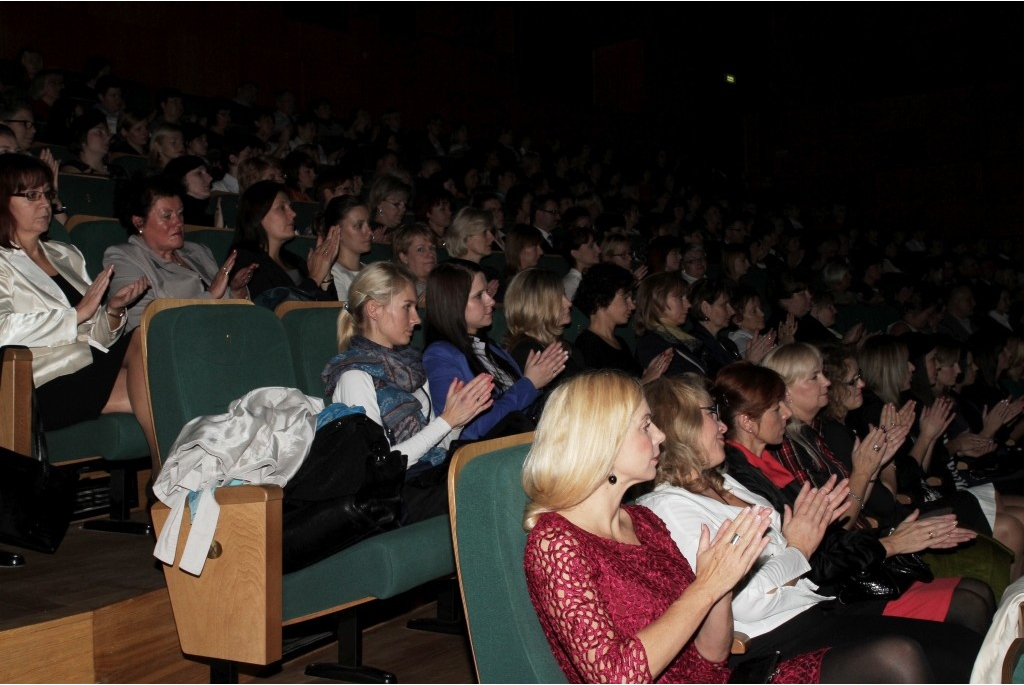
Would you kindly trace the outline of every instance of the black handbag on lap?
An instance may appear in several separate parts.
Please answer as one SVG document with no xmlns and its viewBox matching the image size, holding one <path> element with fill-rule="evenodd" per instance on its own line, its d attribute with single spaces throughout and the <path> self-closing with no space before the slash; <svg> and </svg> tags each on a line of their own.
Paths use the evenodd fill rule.
<svg viewBox="0 0 1024 685">
<path fill-rule="evenodd" d="M 330 421 L 317 430 L 309 452 L 301 467 L 289 480 L 284 488 L 282 545 L 283 569 L 286 573 L 306 567 L 369 537 L 400 527 L 406 456 L 391 449 L 381 426 L 362 413 L 351 413 Z"/>
</svg>

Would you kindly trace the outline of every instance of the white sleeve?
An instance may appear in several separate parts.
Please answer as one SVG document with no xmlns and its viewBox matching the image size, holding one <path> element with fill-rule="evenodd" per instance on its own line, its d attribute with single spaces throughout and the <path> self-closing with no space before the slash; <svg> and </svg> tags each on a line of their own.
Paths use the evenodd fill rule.
<svg viewBox="0 0 1024 685">
<path fill-rule="evenodd" d="M 351 406 L 362 406 L 367 416 L 377 423 L 383 426 L 372 378 L 364 371 L 354 369 L 343 372 L 340 377 L 331 400 Z M 439 443 L 446 448 L 449 434 L 455 433 L 443 418 L 437 417 L 431 420 L 426 427 L 403 442 L 391 445 L 392 449 L 402 452 L 407 458 L 407 468 L 417 463 L 426 452 Z M 424 393 L 429 397 L 429 389 L 424 387 L 415 392 L 422 405 Z"/>
<path fill-rule="evenodd" d="M 819 601 L 812 592 L 813 585 L 799 580 L 796 587 L 786 584 L 799 579 L 811 568 L 799 550 L 788 546 L 781 534 L 779 517 L 773 517 L 772 529 L 769 533 L 771 541 L 753 570 L 734 592 L 733 603 L 734 620 L 745 628 L 750 624 L 770 625 L 775 623 L 773 617 L 782 619 L 780 623 Z M 739 513 L 739 509 L 700 495 L 685 495 L 670 490 L 656 491 L 641 499 L 640 503 L 650 508 L 664 521 L 679 549 L 695 572 L 699 572 L 696 557 L 702 523 L 708 526 L 712 539 L 724 522 Z"/>
</svg>

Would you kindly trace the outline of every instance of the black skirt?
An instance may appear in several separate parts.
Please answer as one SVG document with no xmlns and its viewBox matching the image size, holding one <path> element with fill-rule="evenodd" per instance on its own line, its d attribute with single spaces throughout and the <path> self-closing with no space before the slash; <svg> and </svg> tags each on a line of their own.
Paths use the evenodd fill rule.
<svg viewBox="0 0 1024 685">
<path fill-rule="evenodd" d="M 38 387 L 36 393 L 43 430 L 54 430 L 97 418 L 107 403 L 123 364 L 124 359 L 134 330 L 122 335 L 105 353 L 92 347 L 92 363 L 76 372 L 56 378 Z"/>
</svg>

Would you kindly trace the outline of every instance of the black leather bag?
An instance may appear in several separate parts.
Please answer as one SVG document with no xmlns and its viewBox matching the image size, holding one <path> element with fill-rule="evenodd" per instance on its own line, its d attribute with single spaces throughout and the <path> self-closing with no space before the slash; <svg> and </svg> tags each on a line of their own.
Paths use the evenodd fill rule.
<svg viewBox="0 0 1024 685">
<path fill-rule="evenodd" d="M 76 502 L 78 475 L 77 471 L 68 471 L 49 463 L 44 434 L 38 420 L 39 414 L 33 392 L 33 446 L 34 456 L 25 456 L 0 447 L 0 542 L 52 554 L 57 550 L 69 526 Z"/>
<path fill-rule="evenodd" d="M 839 598 L 844 604 L 869 600 L 891 600 L 899 598 L 915 581 L 930 582 L 935 578 L 928 564 L 916 554 L 908 553 L 894 555 L 887 558 L 881 563 L 851 575 L 840 591 Z"/>
<path fill-rule="evenodd" d="M 391 449 L 381 426 L 362 413 L 352 413 L 330 421 L 317 431 L 306 459 L 284 488 L 282 545 L 283 570 L 288 573 L 308 566 L 369 537 L 400 527 L 406 456 Z"/>
</svg>

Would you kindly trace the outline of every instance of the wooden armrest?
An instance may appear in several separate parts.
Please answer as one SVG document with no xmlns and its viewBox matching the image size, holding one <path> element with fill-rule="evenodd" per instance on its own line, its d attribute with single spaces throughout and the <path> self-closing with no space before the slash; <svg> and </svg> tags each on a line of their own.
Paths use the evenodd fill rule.
<svg viewBox="0 0 1024 685">
<path fill-rule="evenodd" d="M 32 456 L 32 394 L 33 390 L 32 353 L 27 347 L 4 347 L 0 370 L 0 435 L 0 446 L 20 454 Z"/>
<path fill-rule="evenodd" d="M 734 631 L 731 649 L 731 654 L 745 654 L 750 640 L 749 636 L 741 632 Z"/>
<path fill-rule="evenodd" d="M 180 570 L 178 566 L 191 526 L 188 512 L 183 517 L 173 566 L 163 566 L 182 651 L 186 654 L 261 665 L 273 663 L 282 657 L 282 488 L 263 484 L 219 488 L 214 493 L 221 508 L 214 540 L 202 573 L 195 576 Z M 159 535 L 167 521 L 171 509 L 159 502 L 152 509 L 153 522 Z"/>
</svg>

